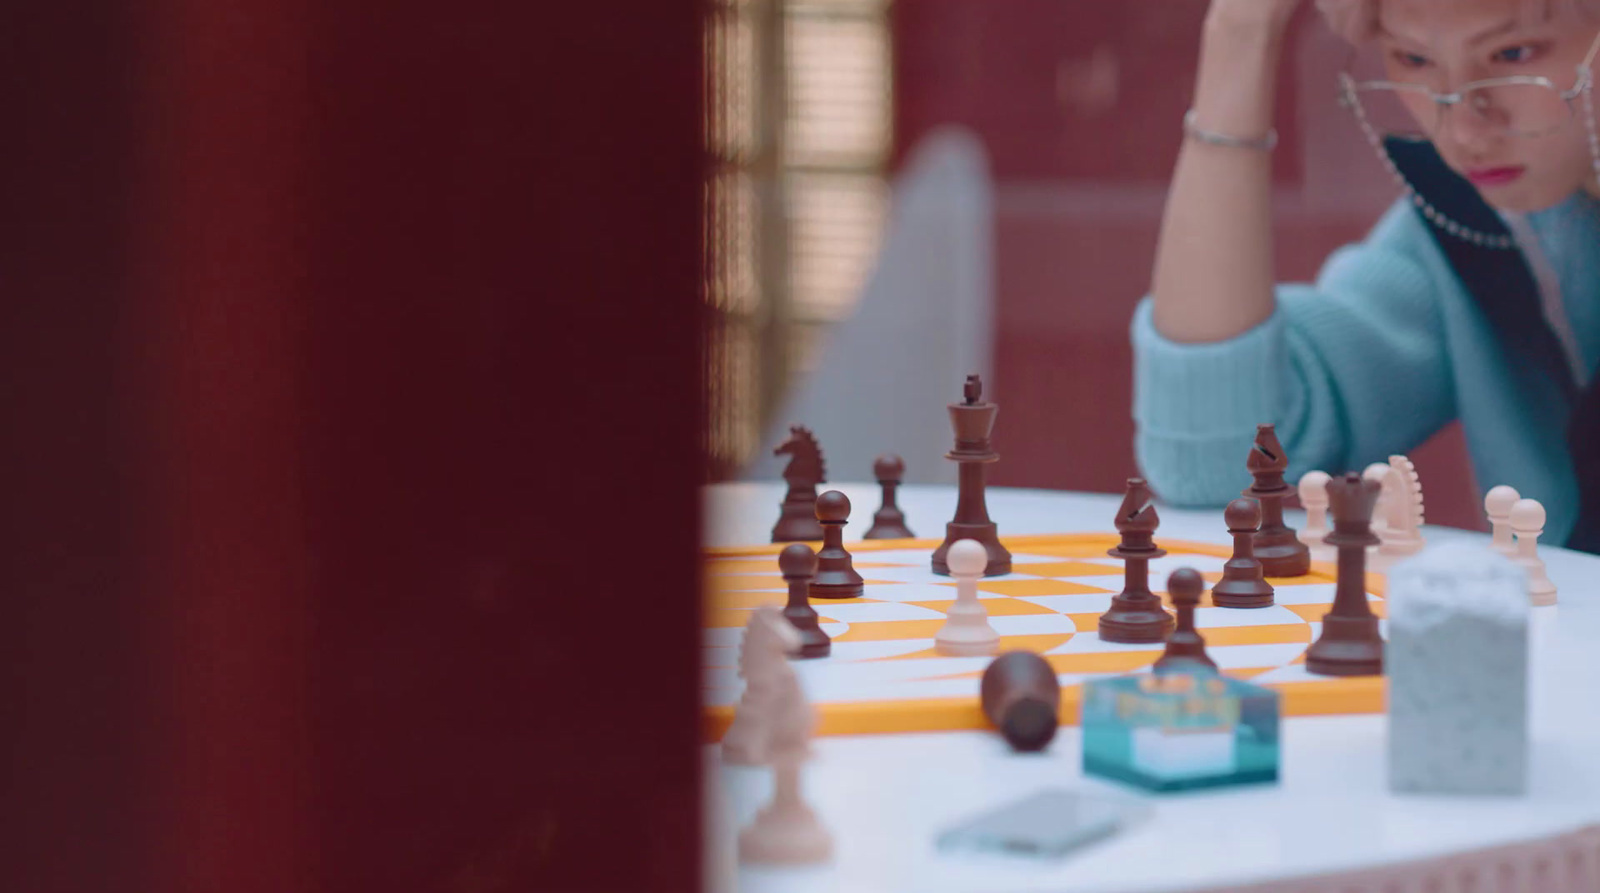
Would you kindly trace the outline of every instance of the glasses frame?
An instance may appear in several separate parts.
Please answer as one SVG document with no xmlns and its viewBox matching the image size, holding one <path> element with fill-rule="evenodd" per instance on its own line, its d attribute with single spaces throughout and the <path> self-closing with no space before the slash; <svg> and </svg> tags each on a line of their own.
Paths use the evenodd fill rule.
<svg viewBox="0 0 1600 893">
<path fill-rule="evenodd" d="M 1464 103 L 1470 93 L 1489 88 L 1511 86 L 1537 86 L 1549 89 L 1559 95 L 1569 113 L 1568 119 L 1540 133 L 1525 133 L 1506 127 L 1505 133 L 1522 138 L 1537 138 L 1558 131 L 1569 124 L 1574 113 L 1573 102 L 1587 92 L 1593 84 L 1594 76 L 1592 66 L 1600 46 L 1600 32 L 1597 33 L 1582 62 L 1578 63 L 1576 80 L 1570 89 L 1563 90 L 1545 76 L 1517 75 L 1471 81 L 1448 93 L 1438 93 L 1423 85 L 1383 80 L 1356 81 L 1346 70 L 1338 74 L 1340 104 L 1361 115 L 1360 92 L 1388 91 L 1400 96 L 1408 94 L 1431 101 L 1439 113 L 1437 126 L 1442 125 L 1446 111 Z M 1415 137 L 1405 134 L 1390 134 L 1403 139 L 1429 139 L 1431 134 Z"/>
</svg>

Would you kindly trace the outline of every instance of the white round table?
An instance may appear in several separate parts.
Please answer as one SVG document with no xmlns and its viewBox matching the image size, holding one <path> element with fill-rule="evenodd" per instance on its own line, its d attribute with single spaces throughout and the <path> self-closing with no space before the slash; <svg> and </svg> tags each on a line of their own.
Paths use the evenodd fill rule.
<svg viewBox="0 0 1600 893">
<path fill-rule="evenodd" d="M 707 748 L 709 885 L 749 893 L 799 891 L 956 893 L 1241 890 L 1414 891 L 1491 890 L 1600 890 L 1600 704 L 1591 652 L 1600 642 L 1600 609 L 1591 580 L 1600 579 L 1600 557 L 1541 546 L 1561 604 L 1533 611 L 1529 792 L 1518 798 L 1396 796 L 1386 787 L 1385 720 L 1382 716 L 1301 717 L 1283 720 L 1281 780 L 1279 784 L 1178 794 L 1151 795 L 1082 775 L 1079 729 L 1065 725 L 1045 754 L 1014 755 L 994 732 L 961 732 L 821 737 L 801 783 L 808 801 L 835 836 L 835 858 L 823 867 L 785 869 L 732 868 L 733 835 L 770 796 L 770 771 L 723 766 L 713 745 Z M 934 848 L 936 834 L 953 824 L 1047 787 L 1141 798 L 1153 807 L 1149 820 L 1059 860 L 947 852 Z M 1107 531 L 1122 496 L 989 488 L 987 505 L 1002 535 Z M 712 547 L 765 543 L 783 493 L 782 484 L 721 484 L 707 489 L 705 542 Z M 955 505 L 954 488 L 905 486 L 899 501 L 913 530 L 923 537 L 939 536 Z M 1230 542 L 1218 513 L 1162 509 L 1160 536 L 1224 544 Z M 879 501 L 876 484 L 836 485 L 856 506 L 845 539 L 859 539 Z M 1488 544 L 1486 535 L 1431 527 L 1425 533 L 1430 544 L 1456 538 Z M 1516 887 L 1493 886 L 1502 875 L 1515 879 Z"/>
</svg>

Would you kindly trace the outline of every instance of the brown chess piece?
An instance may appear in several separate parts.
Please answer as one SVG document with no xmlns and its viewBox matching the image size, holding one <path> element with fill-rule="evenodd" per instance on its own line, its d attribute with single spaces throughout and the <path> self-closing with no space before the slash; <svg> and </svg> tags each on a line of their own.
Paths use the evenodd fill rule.
<svg viewBox="0 0 1600 893">
<path fill-rule="evenodd" d="M 789 454 L 791 458 L 782 474 L 789 487 L 782 502 L 780 518 L 771 532 L 771 542 L 817 541 L 823 538 L 823 530 L 816 519 L 816 485 L 825 482 L 825 466 L 820 448 L 815 438 L 809 430 L 800 426 L 791 426 L 789 437 L 773 451 L 775 455 Z"/>
<path fill-rule="evenodd" d="M 1247 462 L 1247 468 L 1254 477 L 1254 483 L 1242 494 L 1260 502 L 1262 520 L 1259 531 L 1254 534 L 1254 553 L 1269 577 L 1294 577 L 1309 573 L 1311 560 L 1309 548 L 1283 520 L 1284 499 L 1296 490 L 1283 479 L 1289 462 L 1271 424 L 1258 425 L 1256 438 Z"/>
<path fill-rule="evenodd" d="M 1274 588 L 1264 578 L 1264 567 L 1254 554 L 1254 539 L 1261 521 L 1261 508 L 1254 499 L 1240 498 L 1232 501 L 1225 511 L 1225 519 L 1228 529 L 1234 540 L 1234 553 L 1224 566 L 1223 578 L 1212 589 L 1212 601 L 1215 606 L 1229 608 L 1259 608 L 1272 606 L 1274 602 Z"/>
<path fill-rule="evenodd" d="M 1383 643 L 1377 617 L 1371 612 L 1366 591 L 1366 549 L 1381 542 L 1371 529 L 1373 511 L 1381 490 L 1381 482 L 1374 480 L 1364 480 L 1360 474 L 1352 472 L 1328 482 L 1327 489 L 1334 523 L 1333 530 L 1323 542 L 1337 549 L 1337 578 L 1334 602 L 1323 618 L 1321 635 L 1306 652 L 1306 668 L 1310 673 L 1335 676 L 1380 675 L 1383 671 Z"/>
<path fill-rule="evenodd" d="M 811 606 L 808 599 L 810 584 L 816 572 L 818 560 L 812 549 L 804 543 L 794 543 L 783 549 L 779 556 L 780 571 L 789 588 L 787 603 L 782 613 L 800 634 L 801 646 L 796 655 L 801 658 L 817 658 L 829 656 L 831 650 L 831 640 L 820 628 L 818 614 Z"/>
<path fill-rule="evenodd" d="M 1142 478 L 1129 478 L 1124 499 L 1114 523 L 1121 536 L 1120 544 L 1106 554 L 1125 561 L 1125 583 L 1123 591 L 1113 598 L 1109 609 L 1099 618 L 1098 631 L 1100 640 L 1119 643 L 1149 643 L 1165 641 L 1173 623 L 1172 617 L 1164 610 L 1161 600 L 1148 588 L 1148 561 L 1168 554 L 1153 543 L 1153 535 L 1159 524 L 1150 489 Z"/>
<path fill-rule="evenodd" d="M 1204 641 L 1195 627 L 1194 614 L 1205 588 L 1204 579 L 1198 571 L 1185 567 L 1174 571 L 1168 578 L 1167 589 L 1177 613 L 1176 627 L 1168 638 L 1164 652 L 1152 668 L 1157 673 L 1180 669 L 1186 663 L 1200 663 L 1216 669 L 1215 662 L 1206 654 Z"/>
<path fill-rule="evenodd" d="M 874 463 L 874 473 L 882 491 L 881 507 L 875 512 L 872 525 L 862 538 L 871 539 L 910 538 L 914 536 L 905 523 L 905 518 L 896 501 L 896 493 L 904 472 L 904 462 L 898 455 L 887 454 L 877 457 Z"/>
<path fill-rule="evenodd" d="M 830 490 L 818 497 L 816 504 L 816 517 L 823 529 L 822 548 L 817 554 L 817 571 L 809 587 L 809 597 L 814 598 L 840 599 L 861 597 L 864 590 L 864 580 L 854 569 L 851 555 L 842 545 L 843 533 L 851 508 L 848 498 L 842 492 Z"/>
<path fill-rule="evenodd" d="M 968 375 L 964 387 L 964 403 L 948 405 L 955 436 L 955 448 L 945 456 L 959 463 L 958 504 L 953 520 L 947 524 L 946 537 L 933 555 L 931 562 L 934 573 L 949 576 L 946 555 L 954 542 L 964 539 L 971 539 L 984 544 L 989 557 L 985 570 L 985 577 L 1011 573 L 1011 555 L 999 540 L 996 527 L 987 514 L 985 490 L 985 465 L 998 461 L 999 455 L 990 448 L 990 435 L 998 409 L 996 404 L 981 401 L 982 385 L 980 375 Z"/>
<path fill-rule="evenodd" d="M 1043 657 L 1028 651 L 1011 651 L 996 657 L 984 671 L 980 689 L 980 702 L 985 715 L 996 726 L 1013 749 L 1026 752 L 1042 750 L 1055 736 L 1059 722 L 1060 688 L 1056 672 Z"/>
</svg>

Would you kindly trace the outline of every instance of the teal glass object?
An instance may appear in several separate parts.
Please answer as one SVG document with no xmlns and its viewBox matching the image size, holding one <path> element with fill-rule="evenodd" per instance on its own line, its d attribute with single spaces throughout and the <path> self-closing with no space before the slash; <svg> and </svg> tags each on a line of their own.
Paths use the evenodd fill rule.
<svg viewBox="0 0 1600 893">
<path fill-rule="evenodd" d="M 1158 674 L 1143 674 L 1094 680 L 1084 684 L 1081 716 L 1084 773 L 1159 792 L 1275 782 L 1279 774 L 1279 695 L 1275 691 L 1221 675 L 1195 662 Z"/>
</svg>

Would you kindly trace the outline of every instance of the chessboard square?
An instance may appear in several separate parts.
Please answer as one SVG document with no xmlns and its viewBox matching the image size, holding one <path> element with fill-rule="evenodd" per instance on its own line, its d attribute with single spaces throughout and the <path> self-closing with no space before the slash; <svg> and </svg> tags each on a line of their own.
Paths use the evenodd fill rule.
<svg viewBox="0 0 1600 893">
<path fill-rule="evenodd" d="M 847 544 L 845 548 L 852 551 L 852 555 L 884 566 L 907 567 L 915 567 L 925 569 L 931 573 L 931 557 L 934 549 L 911 549 L 873 550 L 859 546 L 855 549 L 850 550 L 851 544 Z"/>
<path fill-rule="evenodd" d="M 1093 593 L 1104 592 L 1104 587 L 1066 580 L 1040 578 L 1042 579 L 1017 579 L 1009 580 L 987 579 L 979 581 L 978 587 L 981 592 L 987 592 L 1014 597 L 1025 597 Z"/>
<path fill-rule="evenodd" d="M 943 620 L 944 613 L 914 604 L 894 601 L 878 601 L 849 604 L 834 601 L 814 600 L 810 603 L 820 616 L 834 621 L 852 624 L 897 621 L 930 620 Z"/>
<path fill-rule="evenodd" d="M 752 574 L 767 574 L 776 575 L 781 573 L 775 556 L 760 556 L 762 557 L 713 559 L 705 562 L 703 566 L 705 576 L 714 576 Z"/>
<path fill-rule="evenodd" d="M 1281 605 L 1332 605 L 1337 584 L 1325 582 L 1317 582 L 1291 586 L 1275 587 L 1275 601 Z"/>
<path fill-rule="evenodd" d="M 1199 630 L 1208 647 L 1235 646 L 1265 644 L 1294 643 L 1304 646 L 1311 642 L 1309 626 L 1299 622 L 1293 624 L 1216 627 Z"/>
<path fill-rule="evenodd" d="M 1149 577 L 1152 588 L 1165 589 L 1168 575 L 1181 568 L 1191 568 L 1203 574 L 1218 573 L 1224 570 L 1227 558 L 1195 553 L 1184 552 L 1172 553 L 1149 562 Z"/>
<path fill-rule="evenodd" d="M 1038 615 L 1012 615 L 990 616 L 989 623 L 1002 637 L 1007 636 L 1057 634 L 1077 633 L 1078 628 L 1070 618 L 1059 614 L 1049 613 Z"/>
<path fill-rule="evenodd" d="M 867 590 L 871 598 L 884 601 L 911 603 L 952 600 L 955 595 L 954 583 L 930 582 L 883 584 L 876 585 Z M 1001 595 L 979 591 L 977 596 L 981 599 L 1003 598 Z"/>
<path fill-rule="evenodd" d="M 1058 556 L 1048 555 L 1034 554 L 1026 552 L 1020 552 L 1012 550 L 1012 565 L 1046 563 L 1051 563 L 1058 562 L 1061 560 Z"/>
<path fill-rule="evenodd" d="M 847 642 L 915 639 L 933 639 L 944 622 L 944 618 L 934 619 L 906 620 L 871 622 L 851 625 L 847 630 L 833 638 L 834 643 Z"/>
<path fill-rule="evenodd" d="M 732 574 L 706 577 L 704 589 L 708 592 L 716 592 L 762 590 L 787 590 L 787 583 L 778 573 L 771 574 Z"/>
<path fill-rule="evenodd" d="M 1076 614 L 1093 613 L 1097 615 L 1109 609 L 1111 599 L 1116 593 L 1107 589 L 1099 592 L 1062 595 L 1032 596 L 1019 597 L 1019 601 L 1024 601 L 1046 609 L 1064 614 Z"/>
<path fill-rule="evenodd" d="M 705 600 L 706 611 L 731 610 L 749 610 L 768 604 L 783 605 L 787 599 L 787 591 L 765 590 L 740 590 L 736 591 L 708 593 Z"/>
<path fill-rule="evenodd" d="M 1055 653 L 1066 654 L 1100 653 L 1130 651 L 1160 653 L 1165 647 L 1163 642 L 1135 644 L 1109 642 L 1101 640 L 1098 635 L 1098 615 L 1085 622 L 1077 622 L 1077 618 L 1067 618 L 1074 620 L 1080 632 L 1062 647 L 1055 649 Z"/>
<path fill-rule="evenodd" d="M 934 574 L 929 566 L 924 565 L 915 567 L 901 566 L 874 568 L 871 573 L 874 578 L 883 581 L 905 583 L 928 582 L 934 580 L 943 579 Z"/>
<path fill-rule="evenodd" d="M 1064 561 L 1053 559 L 1045 562 L 1026 564 L 1026 574 L 1042 577 L 1081 577 L 1121 575 L 1124 571 L 1118 562 L 1104 564 L 1085 561 Z"/>
<path fill-rule="evenodd" d="M 1275 667 L 1289 663 L 1302 654 L 1307 646 L 1308 642 L 1296 642 L 1261 644 L 1246 644 L 1214 646 L 1208 641 L 1207 652 L 1222 670 Z"/>
<path fill-rule="evenodd" d="M 1122 674 L 1135 672 L 1151 666 L 1160 656 L 1163 649 L 1159 645 L 1156 649 L 1103 651 L 1087 651 L 1075 652 L 1058 649 L 1045 655 L 1045 659 L 1058 674 Z"/>
<path fill-rule="evenodd" d="M 1300 615 L 1283 606 L 1274 605 L 1266 607 L 1249 609 L 1216 607 L 1195 609 L 1195 623 L 1204 635 L 1207 629 L 1231 627 L 1281 625 L 1302 625 L 1304 620 Z"/>
<path fill-rule="evenodd" d="M 1031 601 L 1000 596 L 996 596 L 981 601 L 990 616 L 1024 615 L 1043 614 L 1049 615 L 1059 613 L 1049 608 L 1036 604 Z M 923 601 L 909 603 L 945 614 L 956 601 L 953 599 L 937 601 Z"/>
</svg>

